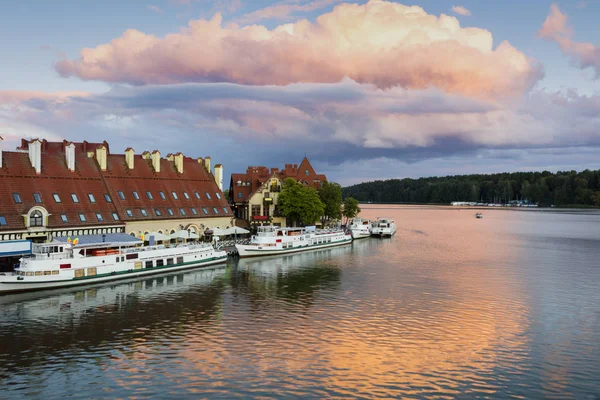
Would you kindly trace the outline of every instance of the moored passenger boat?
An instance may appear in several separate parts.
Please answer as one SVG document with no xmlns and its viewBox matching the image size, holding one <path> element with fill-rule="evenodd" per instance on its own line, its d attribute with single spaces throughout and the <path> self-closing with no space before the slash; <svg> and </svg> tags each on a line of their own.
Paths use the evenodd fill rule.
<svg viewBox="0 0 600 400">
<path fill-rule="evenodd" d="M 11 273 L 0 274 L 0 294 L 57 288 L 153 274 L 225 262 L 227 257 L 226 252 L 213 249 L 211 244 L 199 243 L 187 243 L 170 246 L 162 245 L 136 247 L 141 241 L 125 234 L 109 234 L 102 238 L 100 234 L 80 238 L 80 243 L 75 244 L 56 241 L 45 244 L 33 244 L 32 255 L 22 258 L 18 267 Z"/>
<path fill-rule="evenodd" d="M 318 230 L 313 226 L 297 228 L 284 228 L 273 226 L 264 226 L 258 228 L 257 234 L 253 236 L 249 244 L 245 245 L 236 244 L 236 248 L 240 257 L 246 257 L 285 254 L 290 253 L 335 246 L 351 243 L 352 239 L 351 235 L 345 231 L 340 229 L 330 229 Z"/>
<path fill-rule="evenodd" d="M 385 237 L 389 237 L 393 236 L 396 232 L 396 226 L 394 220 L 390 218 L 382 217 L 378 217 L 376 221 L 372 223 L 371 231 L 371 235 L 374 236 Z"/>
<path fill-rule="evenodd" d="M 371 234 L 371 223 L 369 219 L 354 218 L 349 225 L 348 228 L 350 231 L 353 239 L 357 239 L 369 237 Z"/>
</svg>

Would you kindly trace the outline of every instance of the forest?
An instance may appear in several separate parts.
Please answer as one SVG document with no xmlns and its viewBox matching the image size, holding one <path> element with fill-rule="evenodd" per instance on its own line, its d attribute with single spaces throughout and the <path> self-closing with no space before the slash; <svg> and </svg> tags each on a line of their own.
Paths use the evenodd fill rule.
<svg viewBox="0 0 600 400">
<path fill-rule="evenodd" d="M 548 171 L 466 175 L 412 179 L 408 178 L 400 179 L 381 180 L 362 183 L 342 188 L 343 198 L 351 196 L 361 202 L 386 203 L 448 204 L 454 201 L 470 201 L 488 203 L 508 203 L 515 200 L 521 200 L 542 206 L 568 207 L 573 206 L 600 206 L 600 170 L 585 170 L 580 172 L 574 171 L 561 171 L 554 173 Z"/>
</svg>

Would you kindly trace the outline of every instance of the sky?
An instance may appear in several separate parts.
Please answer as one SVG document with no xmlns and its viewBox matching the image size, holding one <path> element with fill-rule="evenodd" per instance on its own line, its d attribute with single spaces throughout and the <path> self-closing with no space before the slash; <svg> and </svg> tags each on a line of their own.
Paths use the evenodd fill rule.
<svg viewBox="0 0 600 400">
<path fill-rule="evenodd" d="M 374 0 L 341 1 L 337 0 L 161 0 L 135 1 L 23 0 L 0 3 L 0 132 L 5 150 L 15 149 L 21 138 L 80 141 L 108 141 L 112 153 L 120 153 L 130 146 L 138 153 L 158 149 L 163 154 L 180 151 L 190 157 L 212 156 L 213 164 L 223 163 L 226 188 L 231 173 L 244 172 L 248 166 L 282 167 L 287 163 L 299 163 L 306 155 L 318 172 L 343 185 L 381 179 L 520 171 L 600 169 L 600 20 L 600 1 L 458 1 L 428 0 L 409 2 Z"/>
</svg>

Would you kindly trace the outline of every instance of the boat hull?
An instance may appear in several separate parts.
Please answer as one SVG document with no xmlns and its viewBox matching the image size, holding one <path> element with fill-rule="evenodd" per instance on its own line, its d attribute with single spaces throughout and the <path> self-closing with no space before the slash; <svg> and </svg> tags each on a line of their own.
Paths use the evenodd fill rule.
<svg viewBox="0 0 600 400">
<path fill-rule="evenodd" d="M 375 231 L 375 229 L 371 234 L 372 236 L 379 237 L 392 237 L 396 232 L 396 230 L 395 229 L 391 230 L 387 229 L 383 229 L 379 231 Z"/>
<path fill-rule="evenodd" d="M 117 280 L 134 278 L 144 276 L 196 268 L 203 266 L 213 265 L 226 262 L 228 256 L 226 255 L 200 261 L 193 261 L 179 264 L 136 270 L 128 270 L 87 277 L 48 281 L 42 281 L 32 282 L 24 280 L 17 280 L 18 277 L 9 275 L 0 276 L 0 295 L 32 291 L 51 290 L 51 289 L 82 285 L 87 285 Z"/>
<path fill-rule="evenodd" d="M 351 231 L 352 238 L 356 240 L 356 239 L 360 239 L 367 238 L 371 236 L 371 232 L 367 231 Z"/>
<path fill-rule="evenodd" d="M 258 248 L 262 246 L 246 245 L 236 245 L 236 248 L 239 254 L 240 258 L 254 257 L 274 255 L 287 254 L 313 250 L 337 246 L 344 245 L 353 243 L 351 237 L 342 241 L 313 245 L 307 245 L 285 249 L 281 248 L 271 249 Z"/>
</svg>

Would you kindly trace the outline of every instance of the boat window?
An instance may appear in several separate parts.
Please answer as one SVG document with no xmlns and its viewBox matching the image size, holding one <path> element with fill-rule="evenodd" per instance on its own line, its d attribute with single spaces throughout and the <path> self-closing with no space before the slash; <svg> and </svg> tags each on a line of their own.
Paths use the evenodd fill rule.
<svg viewBox="0 0 600 400">
<path fill-rule="evenodd" d="M 142 216 L 147 217 L 147 213 L 145 209 L 140 209 L 140 211 L 142 215 Z"/>
<path fill-rule="evenodd" d="M 5 217 L 6 216 L 0 216 L 0 226 L 5 226 L 7 225 L 7 221 Z"/>
<path fill-rule="evenodd" d="M 209 193 L 207 192 L 205 192 L 205 194 L 208 200 L 211 200 L 211 197 Z"/>
<path fill-rule="evenodd" d="M 195 208 L 191 208 L 192 213 L 193 215 L 197 215 L 198 214 L 196 209 Z"/>
<path fill-rule="evenodd" d="M 182 216 L 185 216 L 186 214 L 186 213 L 184 208 L 180 208 L 179 210 Z"/>
<path fill-rule="evenodd" d="M 72 193 L 71 196 L 74 203 L 78 203 L 79 201 L 78 196 L 74 193 Z"/>
<path fill-rule="evenodd" d="M 162 200 L 166 200 L 166 195 L 163 193 L 165 192 L 159 191 L 159 196 L 160 196 Z"/>
<path fill-rule="evenodd" d="M 136 200 L 140 200 L 139 193 L 138 195 L 137 191 L 132 191 L 134 199 Z"/>
<path fill-rule="evenodd" d="M 84 214 L 83 213 L 79 213 L 79 218 L 81 222 L 86 222 L 86 218 Z"/>
<path fill-rule="evenodd" d="M 147 191 L 146 194 L 149 200 L 153 200 L 153 196 L 151 192 L 149 191 Z"/>
<path fill-rule="evenodd" d="M 127 260 L 133 259 L 137 259 L 139 255 L 140 254 L 135 253 L 133 254 L 127 254 L 126 257 Z"/>
<path fill-rule="evenodd" d="M 53 193 L 53 198 L 56 203 L 61 203 L 61 200 L 58 194 L 57 193 Z"/>
<path fill-rule="evenodd" d="M 218 192 L 216 193 L 215 194 L 218 199 L 221 199 L 221 197 L 219 193 Z"/>
<path fill-rule="evenodd" d="M 119 190 L 118 193 L 118 195 L 121 200 L 125 200 L 125 197 L 123 192 Z"/>
<path fill-rule="evenodd" d="M 104 194 L 105 200 L 109 203 L 113 202 L 112 201 L 111 196 L 110 198 L 109 194 Z"/>
<path fill-rule="evenodd" d="M 145 268 L 152 268 L 153 266 L 153 261 L 151 260 L 147 261 L 145 263 Z"/>
<path fill-rule="evenodd" d="M 117 213 L 115 211 L 114 213 L 113 211 L 112 216 L 115 221 L 118 221 L 119 219 L 119 217 Z"/>
<path fill-rule="evenodd" d="M 184 262 L 184 258 L 182 257 L 177 257 L 177 264 L 183 264 Z"/>
<path fill-rule="evenodd" d="M 35 271 L 35 276 L 41 276 L 42 275 L 42 271 Z"/>
<path fill-rule="evenodd" d="M 103 222 L 103 217 L 101 213 L 96 213 L 97 220 L 100 222 Z"/>
<path fill-rule="evenodd" d="M 119 263 L 120 261 L 120 257 L 117 256 L 116 259 L 116 263 Z"/>
<path fill-rule="evenodd" d="M 53 270 L 52 273 L 52 275 L 57 275 L 61 272 L 58 270 Z"/>
<path fill-rule="evenodd" d="M 89 193 L 88 196 L 89 199 L 91 203 L 95 203 L 96 202 L 95 198 L 93 194 Z"/>
<path fill-rule="evenodd" d="M 164 264 L 164 260 L 160 259 L 158 260 L 156 260 L 156 266 L 159 267 L 163 266 Z"/>
<path fill-rule="evenodd" d="M 35 274 L 32 272 L 26 272 L 26 276 L 32 276 Z"/>
<path fill-rule="evenodd" d="M 178 200 L 178 195 L 177 197 L 176 191 L 175 193 L 173 190 L 172 195 L 175 200 Z"/>
<path fill-rule="evenodd" d="M 217 208 L 215 207 L 213 207 L 213 210 L 215 214 L 219 214 L 219 212 Z"/>
<path fill-rule="evenodd" d="M 129 217 L 133 217 L 133 214 L 131 210 L 130 209 L 126 209 L 126 213 Z"/>
<path fill-rule="evenodd" d="M 184 191 L 183 194 L 185 198 L 185 199 L 189 200 L 190 198 L 189 194 L 188 193 Z"/>
<path fill-rule="evenodd" d="M 34 201 L 37 203 L 41 203 L 42 201 L 41 197 L 39 193 L 33 193 Z"/>
<path fill-rule="evenodd" d="M 194 194 L 197 199 L 201 199 L 200 194 L 196 191 L 195 190 Z"/>
<path fill-rule="evenodd" d="M 175 259 L 171 258 L 168 258 L 166 261 L 167 265 L 172 265 L 174 264 L 173 260 Z"/>
<path fill-rule="evenodd" d="M 44 275 L 51 275 L 52 272 L 50 271 L 44 271 Z"/>
<path fill-rule="evenodd" d="M 172 209 L 170 208 L 168 208 L 167 211 L 170 216 L 173 216 L 174 214 Z"/>
</svg>

